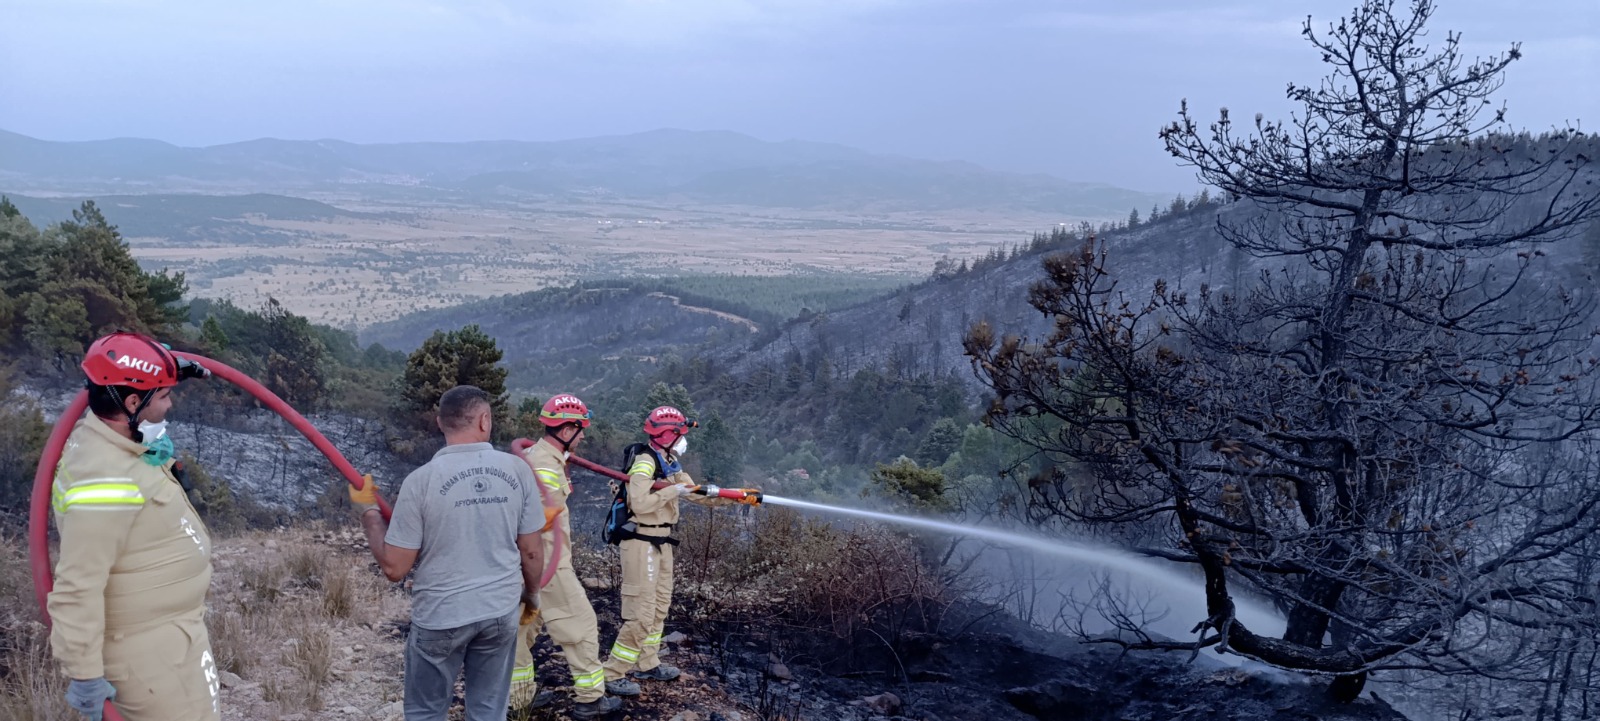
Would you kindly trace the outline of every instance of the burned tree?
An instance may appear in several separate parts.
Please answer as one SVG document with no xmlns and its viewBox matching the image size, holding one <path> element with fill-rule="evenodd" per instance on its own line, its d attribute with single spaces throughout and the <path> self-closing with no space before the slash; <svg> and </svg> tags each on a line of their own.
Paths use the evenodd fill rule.
<svg viewBox="0 0 1600 721">
<path fill-rule="evenodd" d="M 1208 614 L 1192 647 L 1214 646 L 1282 667 L 1335 675 L 1337 691 L 1356 692 L 1370 669 L 1407 668 L 1533 680 L 1549 678 L 1551 645 L 1599 634 L 1591 569 L 1600 526 L 1600 472 L 1594 463 L 1600 410 L 1593 288 L 1563 289 L 1544 249 L 1575 236 L 1600 215 L 1594 140 L 1571 129 L 1535 137 L 1506 132 L 1503 110 L 1488 105 L 1519 50 L 1465 64 L 1453 33 L 1435 50 L 1422 45 L 1432 3 L 1418 0 L 1398 14 L 1392 0 L 1369 0 L 1325 33 L 1303 32 L 1332 70 L 1320 85 L 1287 90 L 1303 110 L 1286 123 L 1257 120 L 1242 134 L 1226 113 L 1203 131 L 1186 110 L 1160 134 L 1169 152 L 1234 201 L 1218 213 L 1217 231 L 1233 246 L 1255 256 L 1259 277 L 1247 286 L 1183 293 L 1163 282 L 1137 293 L 1118 287 L 1102 247 L 1049 258 L 1029 301 L 1055 325 L 1044 338 L 1003 337 L 986 324 L 973 328 L 965 344 L 979 377 L 996 392 L 987 421 L 1056 461 L 1056 473 L 1033 482 L 1035 510 L 1093 525 L 1149 553 L 1204 569 Z M 1232 598 L 1242 590 L 1271 597 L 1288 617 L 1283 638 L 1269 638 L 1235 619 Z"/>
</svg>

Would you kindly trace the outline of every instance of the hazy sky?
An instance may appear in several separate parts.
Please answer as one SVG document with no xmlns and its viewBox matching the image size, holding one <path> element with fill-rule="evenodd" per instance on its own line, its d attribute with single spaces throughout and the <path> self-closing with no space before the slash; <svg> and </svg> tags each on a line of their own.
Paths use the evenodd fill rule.
<svg viewBox="0 0 1600 721">
<path fill-rule="evenodd" d="M 1193 177 L 1163 154 L 1155 133 L 1186 96 L 1207 120 L 1224 104 L 1238 114 L 1284 115 L 1284 84 L 1321 77 L 1318 59 L 1298 34 L 1307 13 L 1320 29 L 1356 0 L 1155 0 L 1119 3 L 1066 0 L 147 0 L 8 0 L 0 26 L 0 128 L 60 141 L 135 135 L 199 146 L 262 137 L 380 141 L 503 139 L 548 140 L 674 128 L 735 130 L 768 140 L 815 139 L 917 157 L 968 160 L 999 169 L 1042 172 L 1151 190 L 1186 189 Z M 1459 29 L 1469 53 L 1499 51 L 1520 40 L 1526 57 L 1513 65 L 1504 91 L 1514 125 L 1537 130 L 1581 118 L 1588 130 L 1600 130 L 1600 0 L 1439 0 L 1432 38 Z"/>
</svg>

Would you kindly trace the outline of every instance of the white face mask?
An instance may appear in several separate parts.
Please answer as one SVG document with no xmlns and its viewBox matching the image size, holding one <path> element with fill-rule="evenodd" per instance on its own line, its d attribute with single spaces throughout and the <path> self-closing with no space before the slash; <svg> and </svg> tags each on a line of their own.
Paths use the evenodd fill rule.
<svg viewBox="0 0 1600 721">
<path fill-rule="evenodd" d="M 679 437 L 677 441 L 672 445 L 670 449 L 675 456 L 680 456 L 686 453 L 688 446 L 686 437 Z"/>
<path fill-rule="evenodd" d="M 168 422 L 164 420 L 163 421 L 154 423 L 146 421 L 140 421 L 139 428 L 144 442 L 149 443 L 166 435 Z"/>
</svg>

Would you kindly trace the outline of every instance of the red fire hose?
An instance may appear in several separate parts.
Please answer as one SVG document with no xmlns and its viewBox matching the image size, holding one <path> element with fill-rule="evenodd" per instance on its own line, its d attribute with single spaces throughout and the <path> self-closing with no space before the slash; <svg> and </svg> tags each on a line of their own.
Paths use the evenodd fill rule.
<svg viewBox="0 0 1600 721">
<path fill-rule="evenodd" d="M 570 462 L 588 470 L 606 477 L 625 483 L 629 480 L 628 476 L 616 470 L 595 463 L 575 455 L 569 457 Z"/>
<path fill-rule="evenodd" d="M 729 499 L 750 505 L 759 505 L 763 499 L 762 493 L 755 489 L 743 489 L 721 488 L 714 486 L 704 485 L 695 487 L 694 492 L 713 497 Z M 613 469 L 598 464 L 573 454 L 569 461 L 583 468 L 612 479 L 625 483 L 629 480 L 627 475 Z M 659 489 L 673 484 L 667 480 L 654 482 L 652 489 Z"/>
<path fill-rule="evenodd" d="M 230 382 L 245 390 L 264 405 L 278 414 L 318 449 L 355 490 L 361 490 L 365 482 L 363 475 L 303 416 L 264 386 L 241 372 L 220 362 L 189 353 L 174 351 L 174 355 L 201 363 L 217 377 Z M 378 496 L 377 503 L 383 518 L 387 521 L 391 518 L 392 510 L 388 503 Z"/>
<path fill-rule="evenodd" d="M 44 448 L 37 468 L 31 495 L 28 536 L 30 561 L 37 601 L 46 625 L 50 623 L 47 607 L 48 595 L 54 586 L 48 546 L 49 509 L 54 473 L 68 437 L 88 406 L 88 391 L 80 391 L 60 416 Z M 322 434 L 294 409 L 262 385 L 244 374 L 220 362 L 190 353 L 174 352 L 175 356 L 199 362 L 215 376 L 228 381 L 245 390 L 264 405 L 280 415 L 322 452 L 350 485 L 360 491 L 366 480 Z M 106 721 L 124 721 L 108 701 L 105 711 Z M 391 507 L 380 497 L 377 505 L 386 521 L 391 515 Z"/>
<path fill-rule="evenodd" d="M 50 623 L 47 607 L 47 597 L 53 586 L 53 575 L 48 552 L 48 516 L 54 472 L 71 431 L 88 406 L 88 391 L 79 391 L 61 415 L 47 440 L 37 467 L 30 502 L 29 529 L 28 533 L 30 560 L 36 598 L 45 623 Z"/>
</svg>

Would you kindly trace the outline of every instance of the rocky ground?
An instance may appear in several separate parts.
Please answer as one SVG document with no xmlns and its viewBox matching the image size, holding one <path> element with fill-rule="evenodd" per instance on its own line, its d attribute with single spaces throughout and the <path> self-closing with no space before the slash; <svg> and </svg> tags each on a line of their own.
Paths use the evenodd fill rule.
<svg viewBox="0 0 1600 721">
<path fill-rule="evenodd" d="M 896 681 L 887 676 L 835 677 L 804 666 L 767 663 L 764 669 L 748 670 L 771 659 L 755 651 L 744 655 L 745 668 L 723 677 L 710 671 L 736 697 L 768 711 L 766 718 L 915 721 L 1071 719 L 1132 721 L 1238 719 L 1285 721 L 1308 719 L 1351 721 L 1401 721 L 1405 718 L 1379 700 L 1365 699 L 1344 707 L 1327 703 L 1319 687 L 1203 661 L 1190 665 L 1184 655 L 1122 654 L 1117 650 L 1073 645 L 1064 653 L 1044 654 L 1024 648 L 1007 635 L 982 630 L 932 642 L 926 656 L 906 664 L 906 680 Z"/>
<path fill-rule="evenodd" d="M 216 541 L 215 572 L 208 622 L 222 675 L 224 719 L 294 721 L 337 719 L 388 721 L 401 719 L 402 625 L 410 606 L 402 586 L 386 582 L 379 574 L 353 528 L 337 531 L 286 531 L 255 533 Z"/>
</svg>

